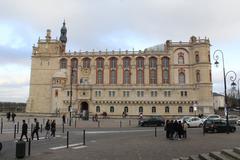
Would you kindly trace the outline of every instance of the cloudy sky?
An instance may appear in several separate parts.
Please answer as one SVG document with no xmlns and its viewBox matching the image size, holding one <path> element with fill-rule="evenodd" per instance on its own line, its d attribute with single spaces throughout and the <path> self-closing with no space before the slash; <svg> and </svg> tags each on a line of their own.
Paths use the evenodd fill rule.
<svg viewBox="0 0 240 160">
<path fill-rule="evenodd" d="M 240 12 L 239 8 L 240 4 L 240 0 L 163 0 L 0 0 L 0 68 L 0 101 L 9 101 L 26 102 L 28 95 L 29 87 L 31 56 L 32 45 L 37 43 L 38 37 L 44 38 L 47 29 L 52 29 L 52 37 L 59 37 L 61 25 L 65 18 L 68 31 L 68 37 L 67 50 L 75 51 L 84 50 L 106 50 L 118 50 L 120 47 L 122 50 L 143 49 L 147 47 L 162 43 L 169 39 L 175 41 L 188 41 L 190 36 L 194 35 L 202 38 L 206 37 L 210 38 L 212 46 L 211 49 L 212 54 L 217 49 L 221 49 L 224 53 L 226 71 L 233 70 L 237 72 L 240 79 L 240 62 L 239 64 L 240 53 L 239 49 L 240 43 Z M 216 68 L 213 65 L 213 90 L 219 92 L 223 92 L 222 67 Z"/>
</svg>

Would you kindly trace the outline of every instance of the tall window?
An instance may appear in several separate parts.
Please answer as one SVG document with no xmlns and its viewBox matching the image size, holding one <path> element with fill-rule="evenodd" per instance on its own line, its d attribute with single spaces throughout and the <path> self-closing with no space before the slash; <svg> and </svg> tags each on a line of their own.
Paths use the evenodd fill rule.
<svg viewBox="0 0 240 160">
<path fill-rule="evenodd" d="M 139 113 L 143 113 L 143 107 L 141 105 L 139 108 Z"/>
<path fill-rule="evenodd" d="M 197 50 L 195 53 L 195 59 L 196 63 L 199 63 L 200 62 L 199 53 Z"/>
<path fill-rule="evenodd" d="M 84 58 L 83 61 L 83 68 L 90 68 L 90 59 L 88 58 Z"/>
<path fill-rule="evenodd" d="M 196 80 L 199 84 L 200 80 L 200 70 L 197 70 L 196 73 Z"/>
<path fill-rule="evenodd" d="M 98 112 L 99 114 L 100 110 L 100 106 L 96 106 L 96 112 Z"/>
<path fill-rule="evenodd" d="M 67 59 L 63 58 L 60 60 L 60 69 L 66 69 L 67 67 Z"/>
<path fill-rule="evenodd" d="M 117 84 L 117 58 L 113 57 L 111 58 L 110 59 L 110 84 Z"/>
<path fill-rule="evenodd" d="M 103 84 L 103 78 L 104 80 L 103 74 L 104 76 L 103 72 L 104 74 L 104 59 L 102 58 L 97 58 L 96 61 L 97 68 L 96 69 L 97 74 L 95 75 L 97 76 L 96 79 L 96 83 L 99 84 Z"/>
<path fill-rule="evenodd" d="M 78 59 L 74 58 L 72 59 L 71 60 L 71 74 L 72 72 L 71 77 L 72 75 L 71 79 L 72 77 L 72 84 L 77 84 L 78 78 Z"/>
<path fill-rule="evenodd" d="M 169 106 L 166 106 L 165 109 L 165 113 L 169 113 Z"/>
<path fill-rule="evenodd" d="M 130 58 L 129 57 L 125 57 L 124 59 L 123 57 L 123 84 L 130 84 L 131 83 L 130 80 L 131 80 L 130 77 L 131 77 L 130 70 L 131 65 L 130 62 Z"/>
<path fill-rule="evenodd" d="M 113 113 L 114 111 L 114 106 L 111 106 L 110 108 L 110 112 Z"/>
<path fill-rule="evenodd" d="M 169 83 L 169 58 L 167 57 L 163 57 L 162 60 L 162 74 L 163 72 L 162 78 L 162 82 L 165 83 Z"/>
<path fill-rule="evenodd" d="M 193 111 L 193 107 L 191 105 L 189 108 L 189 112 L 192 113 Z"/>
<path fill-rule="evenodd" d="M 136 76 L 137 82 L 137 84 L 144 84 L 144 58 L 143 57 L 139 57 L 136 59 L 137 67 L 136 65 L 136 70 L 137 76 L 136 74 L 137 78 Z"/>
<path fill-rule="evenodd" d="M 154 105 L 152 108 L 152 113 L 156 113 L 156 107 Z"/>
<path fill-rule="evenodd" d="M 179 53 L 178 58 L 178 64 L 184 64 L 184 54 L 183 53 Z"/>
<path fill-rule="evenodd" d="M 128 107 L 126 105 L 124 108 L 124 112 L 127 113 L 128 113 Z"/>
<path fill-rule="evenodd" d="M 157 58 L 153 57 L 152 56 L 149 60 L 149 74 L 150 72 L 149 80 L 150 84 L 157 84 Z"/>
<path fill-rule="evenodd" d="M 185 84 L 185 73 L 184 72 L 180 72 L 179 75 L 179 84 Z"/>
<path fill-rule="evenodd" d="M 178 109 L 178 113 L 182 113 L 182 106 L 179 106 Z"/>
</svg>

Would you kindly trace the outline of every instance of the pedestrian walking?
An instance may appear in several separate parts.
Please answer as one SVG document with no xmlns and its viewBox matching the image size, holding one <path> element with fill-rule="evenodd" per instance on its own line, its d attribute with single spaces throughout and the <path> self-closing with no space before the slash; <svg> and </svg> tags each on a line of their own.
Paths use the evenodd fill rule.
<svg viewBox="0 0 240 160">
<path fill-rule="evenodd" d="M 12 113 L 12 121 L 15 122 L 15 119 L 16 115 L 13 111 Z"/>
<path fill-rule="evenodd" d="M 20 139 L 21 142 L 24 135 L 25 136 L 27 141 L 28 141 L 28 137 L 27 134 L 28 130 L 28 126 L 26 122 L 24 121 L 26 120 L 21 121 L 23 122 L 22 127 L 22 133 Z"/>
<path fill-rule="evenodd" d="M 173 138 L 174 136 L 174 131 L 175 133 L 173 125 L 174 123 L 172 119 L 169 123 L 169 139 L 171 140 L 175 139 Z"/>
<path fill-rule="evenodd" d="M 56 127 L 56 123 L 54 119 L 51 124 L 51 136 L 55 137 Z"/>
<path fill-rule="evenodd" d="M 66 116 L 67 115 L 63 114 L 62 119 L 63 124 L 67 123 L 66 122 Z"/>
<path fill-rule="evenodd" d="M 173 123 L 173 138 L 176 139 L 178 138 L 178 123 L 176 119 Z"/>
<path fill-rule="evenodd" d="M 33 126 L 33 130 L 31 136 L 33 141 L 34 137 L 34 134 L 36 134 L 37 138 L 38 141 L 39 139 L 39 137 L 38 132 L 40 128 L 39 125 L 39 123 L 36 118 L 34 118 L 34 122 L 35 124 Z"/>
<path fill-rule="evenodd" d="M 7 112 L 6 116 L 8 121 L 10 121 L 11 113 L 9 112 Z"/>
<path fill-rule="evenodd" d="M 48 139 L 50 136 L 50 126 L 51 128 L 50 124 L 50 120 L 48 119 L 45 125 L 46 135 L 45 134 L 45 139 Z"/>
<path fill-rule="evenodd" d="M 184 121 L 183 126 L 183 138 L 185 138 L 186 140 L 187 136 L 187 130 L 188 126 L 186 122 L 187 121 Z"/>
<path fill-rule="evenodd" d="M 169 126 L 170 122 L 168 119 L 165 124 L 164 130 L 166 131 L 166 138 L 169 139 L 170 137 L 170 130 Z"/>
<path fill-rule="evenodd" d="M 181 121 L 179 121 L 178 124 L 177 132 L 178 134 L 178 140 L 181 140 L 183 133 L 183 127 Z"/>
</svg>

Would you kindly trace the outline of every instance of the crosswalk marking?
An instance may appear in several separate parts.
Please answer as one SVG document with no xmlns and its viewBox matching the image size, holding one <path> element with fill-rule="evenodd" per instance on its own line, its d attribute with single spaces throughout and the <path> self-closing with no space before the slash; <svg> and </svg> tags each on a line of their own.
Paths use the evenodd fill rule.
<svg viewBox="0 0 240 160">
<path fill-rule="evenodd" d="M 63 146 L 61 146 L 49 148 L 51 150 L 56 150 L 66 148 L 68 147 L 65 145 Z M 71 144 L 67 146 L 77 148 L 76 146 L 80 147 L 84 144 L 82 143 L 74 143 L 76 144 Z"/>
<path fill-rule="evenodd" d="M 88 146 L 80 146 L 76 147 L 71 148 L 73 149 L 77 149 L 86 148 Z"/>
</svg>

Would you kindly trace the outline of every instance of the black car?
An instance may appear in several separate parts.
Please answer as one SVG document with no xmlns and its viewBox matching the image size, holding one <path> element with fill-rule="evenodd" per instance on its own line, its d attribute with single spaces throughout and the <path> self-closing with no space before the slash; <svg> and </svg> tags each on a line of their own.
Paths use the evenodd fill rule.
<svg viewBox="0 0 240 160">
<path fill-rule="evenodd" d="M 146 126 L 164 126 L 165 122 L 165 120 L 163 118 L 159 117 L 151 117 L 151 118 L 139 120 L 139 126 L 145 127 Z"/>
<path fill-rule="evenodd" d="M 209 119 L 204 122 L 204 127 L 203 125 L 204 132 L 215 132 L 213 133 L 221 132 L 225 132 L 229 131 L 230 132 L 234 132 L 236 131 L 236 127 L 230 123 L 229 124 L 229 130 L 227 126 L 226 120 L 220 119 L 215 120 L 213 119 Z"/>
</svg>

